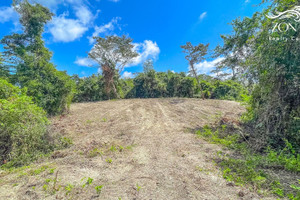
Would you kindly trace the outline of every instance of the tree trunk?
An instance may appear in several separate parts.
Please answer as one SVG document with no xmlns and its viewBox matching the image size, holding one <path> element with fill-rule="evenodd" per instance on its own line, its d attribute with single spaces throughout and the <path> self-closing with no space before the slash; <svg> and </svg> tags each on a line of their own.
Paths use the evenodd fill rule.
<svg viewBox="0 0 300 200">
<path fill-rule="evenodd" d="M 196 71 L 194 67 L 194 63 L 189 62 L 191 63 L 190 64 L 192 71 L 193 74 L 196 79 L 198 85 L 200 90 L 202 99 L 204 99 L 204 96 L 202 88 L 200 82 L 199 78 Z"/>
</svg>

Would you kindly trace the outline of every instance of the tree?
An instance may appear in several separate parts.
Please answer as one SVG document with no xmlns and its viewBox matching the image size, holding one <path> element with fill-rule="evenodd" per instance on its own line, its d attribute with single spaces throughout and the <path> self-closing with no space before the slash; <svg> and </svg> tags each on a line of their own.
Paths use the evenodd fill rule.
<svg viewBox="0 0 300 200">
<path fill-rule="evenodd" d="M 96 61 L 99 65 L 102 70 L 102 72 L 105 84 L 105 92 L 109 100 L 113 94 L 114 98 L 115 97 L 119 98 L 119 93 L 118 95 L 116 83 L 119 78 L 119 74 L 123 71 L 124 67 L 132 62 L 134 58 L 138 56 L 137 52 L 135 52 L 134 47 L 132 43 L 132 39 L 123 35 L 122 37 L 116 36 L 106 36 L 105 38 L 99 37 L 94 37 L 96 43 L 92 49 L 89 53 L 89 57 Z"/>
<path fill-rule="evenodd" d="M 143 63 L 143 67 L 144 73 L 147 73 L 151 71 L 152 70 L 154 70 L 153 61 L 152 59 L 148 59 Z"/>
<path fill-rule="evenodd" d="M 289 30 L 285 32 L 274 31 L 274 24 L 279 23 L 281 19 L 270 19 L 266 17 L 268 14 L 282 11 L 284 16 L 284 11 L 291 9 L 300 4 L 296 1 L 276 0 L 271 3 L 267 9 L 260 13 L 256 13 L 250 18 L 238 19 L 233 21 L 233 25 L 234 35 L 222 36 L 225 45 L 216 49 L 216 53 L 220 53 L 225 57 L 224 64 L 238 68 L 242 68 L 241 73 L 234 74 L 241 80 L 245 79 L 249 83 L 254 83 L 254 88 L 252 92 L 252 96 L 249 102 L 250 106 L 248 110 L 247 120 L 253 124 L 254 130 L 252 134 L 253 138 L 257 144 L 261 143 L 260 147 L 265 147 L 267 143 L 275 148 L 285 147 L 285 138 L 289 141 L 300 151 L 300 138 L 299 134 L 300 126 L 300 62 L 300 41 L 295 39 L 300 37 L 300 27 L 298 23 L 293 23 L 292 14 L 286 20 L 294 25 L 296 30 Z M 270 38 L 289 38 L 286 40 L 270 40 Z"/>
<path fill-rule="evenodd" d="M 230 70 L 232 74 L 232 80 L 239 80 L 244 83 L 247 83 L 248 86 L 250 86 L 255 82 L 254 77 L 252 72 L 250 72 L 249 60 L 248 58 L 252 56 L 254 52 L 254 47 L 253 49 L 254 42 L 254 38 L 251 37 L 256 34 L 258 24 L 261 17 L 260 13 L 255 13 L 252 18 L 246 17 L 242 20 L 239 18 L 235 19 L 231 24 L 236 32 L 232 35 L 220 35 L 224 42 L 224 46 L 216 46 L 215 53 L 214 57 L 218 57 L 222 56 L 224 58 L 218 65 L 214 72 L 221 72 L 219 76 L 228 75 L 223 72 L 228 70 Z M 244 31 L 238 31 L 242 29 Z"/>
<path fill-rule="evenodd" d="M 4 62 L 4 58 L 3 60 L 2 56 L 0 52 L 0 78 L 8 78 L 9 74 L 9 68 L 2 62 Z"/>
<path fill-rule="evenodd" d="M 196 46 L 193 46 L 191 42 L 187 42 L 186 45 L 182 45 L 181 48 L 182 48 L 184 53 L 186 54 L 185 59 L 188 60 L 190 67 L 190 71 L 196 79 L 201 91 L 202 93 L 202 91 L 199 78 L 197 74 L 197 72 L 194 65 L 197 63 L 199 63 L 204 60 L 204 56 L 207 55 L 209 44 L 206 45 L 202 44 L 201 43 Z"/>
<path fill-rule="evenodd" d="M 50 115 L 62 113 L 67 110 L 73 96 L 74 85 L 69 76 L 64 72 L 57 71 L 54 65 L 50 61 L 52 54 L 45 46 L 42 38 L 42 34 L 44 31 L 44 27 L 47 22 L 50 21 L 53 15 L 48 9 L 38 4 L 31 5 L 27 0 L 22 1 L 14 1 L 14 7 L 20 15 L 20 22 L 23 27 L 24 32 L 20 34 L 16 33 L 5 37 L 1 40 L 5 50 L 4 55 L 8 61 L 13 64 L 16 72 L 12 79 L 15 84 L 28 88 L 28 95 L 32 96 L 34 101 L 41 107 L 45 109 Z"/>
</svg>

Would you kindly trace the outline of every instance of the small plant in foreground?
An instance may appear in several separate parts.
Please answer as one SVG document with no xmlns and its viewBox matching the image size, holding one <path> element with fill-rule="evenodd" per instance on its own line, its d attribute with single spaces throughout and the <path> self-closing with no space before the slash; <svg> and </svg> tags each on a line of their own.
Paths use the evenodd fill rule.
<svg viewBox="0 0 300 200">
<path fill-rule="evenodd" d="M 107 118 L 102 118 L 102 122 L 107 122 Z"/>
<path fill-rule="evenodd" d="M 66 137 L 62 137 L 60 140 L 61 146 L 64 148 L 66 148 L 72 145 L 73 143 L 72 139 Z"/>
<path fill-rule="evenodd" d="M 138 193 L 140 191 L 142 187 L 140 186 L 138 185 L 140 184 L 136 184 L 136 189 Z"/>
<path fill-rule="evenodd" d="M 54 174 L 55 168 L 51 168 L 49 171 L 50 174 Z"/>
<path fill-rule="evenodd" d="M 114 152 L 118 150 L 117 149 L 113 144 L 110 148 L 110 151 Z"/>
<path fill-rule="evenodd" d="M 82 185 L 82 188 L 86 188 L 84 187 L 89 186 L 92 184 L 93 180 L 92 178 L 88 177 L 88 178 L 85 184 Z M 86 178 L 81 179 L 83 180 Z"/>
<path fill-rule="evenodd" d="M 70 184 L 69 184 L 65 187 L 66 193 L 66 195 L 70 195 L 69 194 L 72 190 L 74 187 L 74 185 Z"/>
<path fill-rule="evenodd" d="M 100 186 L 95 186 L 96 193 L 100 195 L 102 191 L 103 185 L 98 185 Z"/>
<path fill-rule="evenodd" d="M 94 148 L 93 150 L 88 153 L 88 157 L 92 158 L 98 156 L 98 155 L 102 156 L 104 153 L 97 148 Z"/>
</svg>

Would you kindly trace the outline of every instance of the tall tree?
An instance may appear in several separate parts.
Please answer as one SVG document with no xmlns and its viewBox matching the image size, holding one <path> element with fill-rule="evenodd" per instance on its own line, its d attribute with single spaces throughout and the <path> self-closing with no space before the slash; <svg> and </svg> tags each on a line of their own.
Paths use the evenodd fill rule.
<svg viewBox="0 0 300 200">
<path fill-rule="evenodd" d="M 122 37 L 116 36 L 106 36 L 105 38 L 99 37 L 94 37 L 96 43 L 92 49 L 89 53 L 89 57 L 96 61 L 99 65 L 102 71 L 103 76 L 105 84 L 105 90 L 108 100 L 113 94 L 113 98 L 119 98 L 119 94 L 118 94 L 116 85 L 119 78 L 120 71 L 123 71 L 124 67 L 132 62 L 134 58 L 138 56 L 138 53 L 134 51 L 134 46 L 132 43 L 132 39 L 123 35 Z"/>
<path fill-rule="evenodd" d="M 144 73 L 147 73 L 151 71 L 152 70 L 154 70 L 153 61 L 152 59 L 148 59 L 143 63 L 143 67 Z"/>
<path fill-rule="evenodd" d="M 9 75 L 9 67 L 8 69 L 7 65 L 4 64 L 4 60 L 0 52 L 0 78 L 7 78 Z"/>
<path fill-rule="evenodd" d="M 28 95 L 32 96 L 34 101 L 40 106 L 44 108 L 49 114 L 57 114 L 66 110 L 71 102 L 73 93 L 73 83 L 68 75 L 64 72 L 57 71 L 54 65 L 50 61 L 52 54 L 45 46 L 42 38 L 42 34 L 44 31 L 44 27 L 47 22 L 50 21 L 53 15 L 48 9 L 39 4 L 31 4 L 26 0 L 21 1 L 14 1 L 13 5 L 15 9 L 20 15 L 20 22 L 23 27 L 24 32 L 20 34 L 16 33 L 4 37 L 1 42 L 4 46 L 5 51 L 4 54 L 8 62 L 13 63 L 16 71 L 13 80 L 22 87 L 28 87 Z"/>
<path fill-rule="evenodd" d="M 190 42 L 187 42 L 186 45 L 182 45 L 181 48 L 183 49 L 183 53 L 185 53 L 186 54 L 185 59 L 188 60 L 190 67 L 190 72 L 196 79 L 201 92 L 203 92 L 202 91 L 199 78 L 197 72 L 197 71 L 195 68 L 195 64 L 199 63 L 204 60 L 204 56 L 206 56 L 208 50 L 209 44 L 206 45 L 202 44 L 201 43 L 195 46 Z"/>
</svg>

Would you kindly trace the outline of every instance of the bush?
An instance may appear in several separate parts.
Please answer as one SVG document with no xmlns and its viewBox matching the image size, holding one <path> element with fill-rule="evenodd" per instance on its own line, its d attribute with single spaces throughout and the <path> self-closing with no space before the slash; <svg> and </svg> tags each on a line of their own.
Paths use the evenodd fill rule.
<svg viewBox="0 0 300 200">
<path fill-rule="evenodd" d="M 232 80 L 222 81 L 217 80 L 214 84 L 214 89 L 212 94 L 212 98 L 216 99 L 233 100 L 243 100 L 243 95 L 247 94 L 247 92 L 243 87 L 242 85 Z"/>
<path fill-rule="evenodd" d="M 75 89 L 75 83 L 71 79 L 65 72 L 59 71 L 55 69 L 54 65 L 46 61 L 40 61 L 39 65 L 44 67 L 39 67 L 35 66 L 34 61 L 30 62 L 31 59 L 35 59 L 32 57 L 25 62 L 17 67 L 17 72 L 15 76 L 17 81 L 16 82 L 22 86 L 20 87 L 26 87 L 28 96 L 31 96 L 33 101 L 39 106 L 43 108 L 49 115 L 53 115 L 60 114 L 68 110 L 73 98 Z"/>
<path fill-rule="evenodd" d="M 105 95 L 104 94 L 103 87 L 104 89 L 104 84 L 103 77 L 100 75 L 93 75 L 89 77 L 81 78 L 78 77 L 78 75 L 75 75 L 71 78 L 75 81 L 76 85 L 76 92 L 73 101 L 76 102 L 83 102 L 96 101 L 103 100 Z"/>
<path fill-rule="evenodd" d="M 46 116 L 46 112 L 41 108 L 34 104 L 31 98 L 26 95 L 26 90 L 22 90 L 2 79 L 0 79 L 0 151 L 1 161 L 10 161 L 9 166 L 19 166 L 28 163 L 36 158 L 41 154 L 45 153 L 49 148 L 46 137 L 48 121 Z"/>
</svg>

